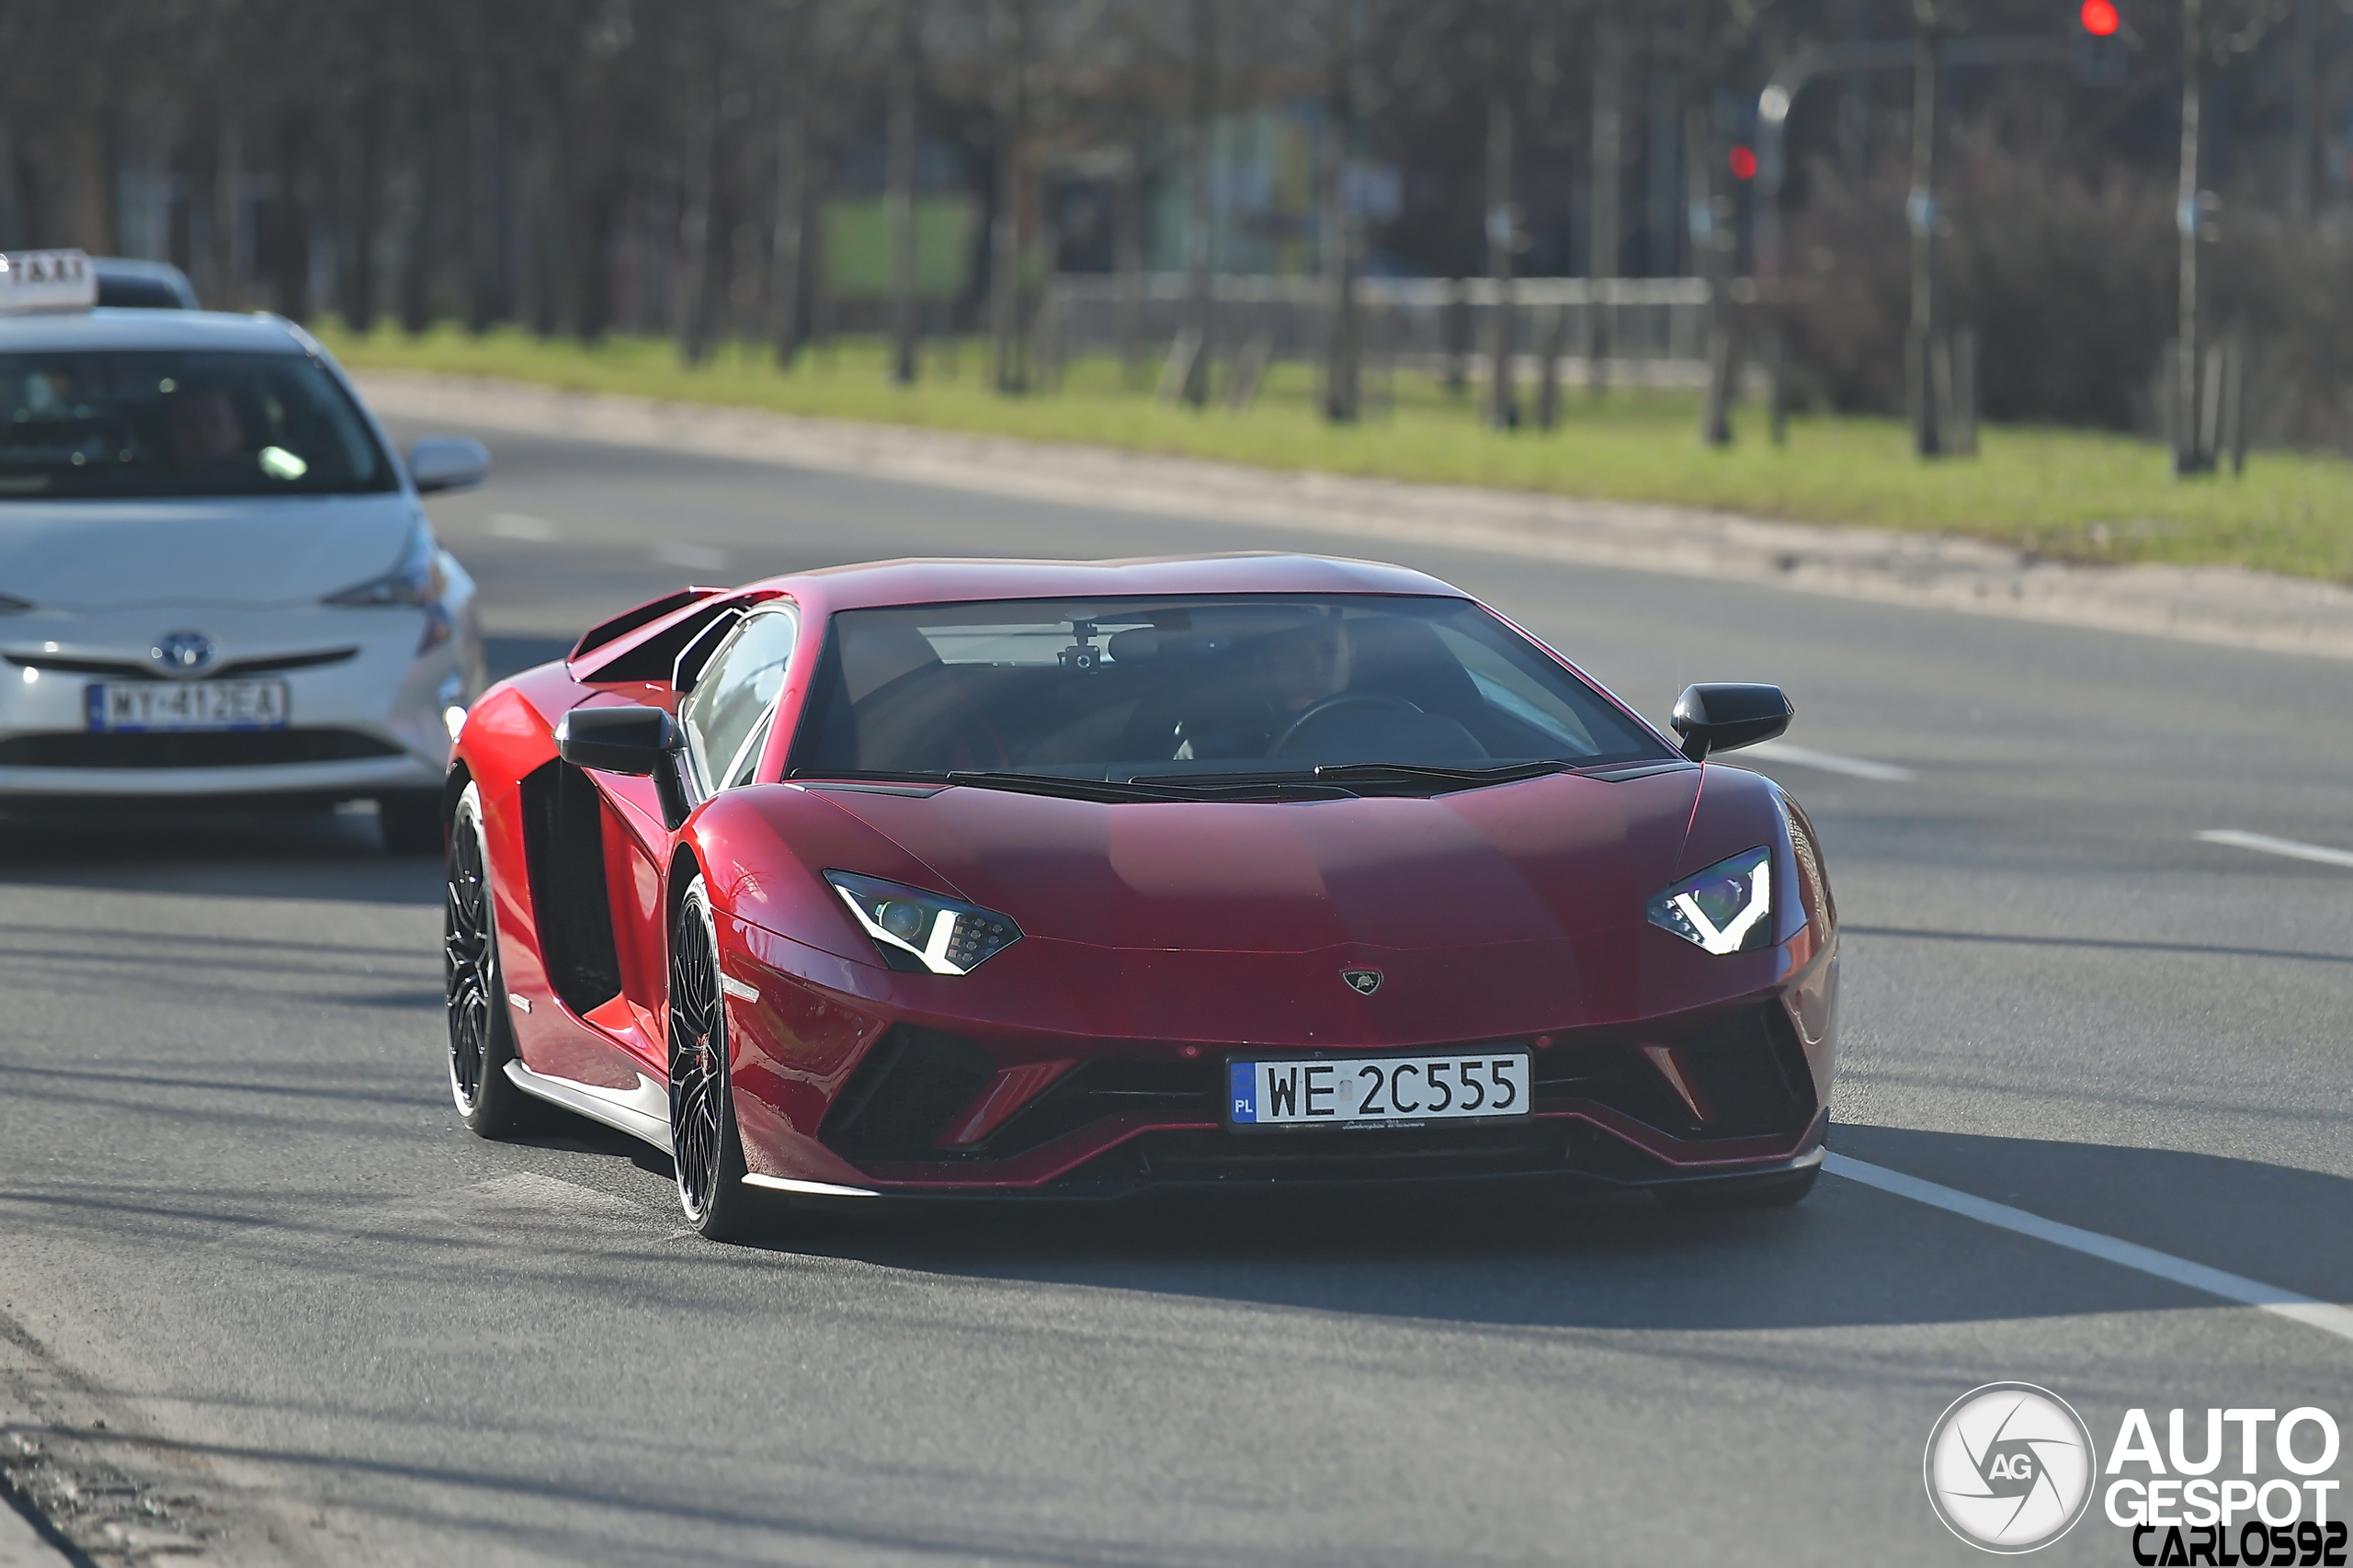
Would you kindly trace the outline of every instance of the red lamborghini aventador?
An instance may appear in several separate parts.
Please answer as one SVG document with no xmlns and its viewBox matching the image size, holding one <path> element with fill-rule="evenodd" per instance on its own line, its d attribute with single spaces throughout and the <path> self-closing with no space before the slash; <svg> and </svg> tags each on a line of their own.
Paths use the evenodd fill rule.
<svg viewBox="0 0 2353 1568">
<path fill-rule="evenodd" d="M 1802 1199 L 1819 1166 L 1835 1048 L 1836 917 L 1811 824 L 1775 784 L 1708 757 L 1781 733 L 1791 710 L 1776 687 L 1693 686 L 1675 710 L 1679 747 L 1529 635 L 1461 592 L 1415 572 L 1349 561 L 1261 555 L 1097 563 L 906 560 L 676 593 L 594 627 L 564 658 L 499 685 L 470 711 L 449 774 L 446 942 L 450 1088 L 469 1128 L 496 1137 L 552 1104 L 671 1152 L 688 1221 L 713 1237 L 754 1224 L 765 1194 L 845 1205 L 881 1197 L 1104 1199 L 1160 1187 L 1552 1180 L 1646 1187 L 1685 1203 L 1763 1206 Z"/>
</svg>

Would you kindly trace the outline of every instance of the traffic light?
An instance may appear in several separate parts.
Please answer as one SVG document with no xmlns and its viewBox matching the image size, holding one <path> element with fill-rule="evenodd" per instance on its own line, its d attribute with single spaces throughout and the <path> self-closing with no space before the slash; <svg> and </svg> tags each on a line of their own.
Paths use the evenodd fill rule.
<svg viewBox="0 0 2353 1568">
<path fill-rule="evenodd" d="M 2076 16 L 2077 24 L 2073 49 L 2073 65 L 2076 76 L 2093 85 L 2113 86 L 2121 83 L 2128 74 L 2128 34 L 2116 0 L 2081 0 Z"/>
<path fill-rule="evenodd" d="M 1735 145 L 1730 149 L 1728 160 L 1730 171 L 1736 180 L 1745 181 L 1754 177 L 1757 171 L 1758 163 L 1756 152 L 1745 145 Z"/>
</svg>

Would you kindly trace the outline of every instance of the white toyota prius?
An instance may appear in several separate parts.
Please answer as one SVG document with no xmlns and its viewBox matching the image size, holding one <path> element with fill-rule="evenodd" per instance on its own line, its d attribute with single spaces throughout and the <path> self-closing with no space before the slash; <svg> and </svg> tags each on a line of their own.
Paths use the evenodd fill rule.
<svg viewBox="0 0 2353 1568">
<path fill-rule="evenodd" d="M 302 330 L 280 318 L 175 310 L 93 308 L 95 277 L 74 252 L 0 256 L 0 807 L 147 798 L 377 802 L 387 846 L 400 853 L 440 850 L 438 798 L 452 738 L 485 677 L 472 581 L 433 536 L 419 494 L 480 483 L 490 460 L 479 442 L 426 437 L 402 461 L 330 356 Z"/>
</svg>

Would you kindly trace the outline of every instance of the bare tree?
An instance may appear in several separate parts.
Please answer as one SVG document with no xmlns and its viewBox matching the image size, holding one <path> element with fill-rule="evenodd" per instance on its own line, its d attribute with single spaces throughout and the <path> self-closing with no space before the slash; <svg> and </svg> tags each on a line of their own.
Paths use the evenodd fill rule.
<svg viewBox="0 0 2353 1568">
<path fill-rule="evenodd" d="M 990 305 L 995 384 L 998 392 L 1010 394 L 1027 392 L 1029 381 L 1024 358 L 1022 269 L 1029 126 L 1029 85 L 1034 28 L 1031 0 L 992 0 L 989 19 L 995 152 L 995 208 L 991 227 Z"/>
<path fill-rule="evenodd" d="M 898 0 L 895 38 L 889 66 L 887 139 L 886 207 L 890 250 L 891 377 L 897 384 L 910 385 L 917 379 L 919 337 L 915 199 L 916 141 L 916 97 L 923 0 Z"/>
<path fill-rule="evenodd" d="M 801 310 L 804 285 L 805 217 L 809 196 L 810 101 L 815 87 L 813 71 L 815 0 L 779 0 L 775 79 L 778 97 L 774 129 L 768 290 L 768 335 L 779 368 L 790 369 L 801 345 Z"/>
</svg>

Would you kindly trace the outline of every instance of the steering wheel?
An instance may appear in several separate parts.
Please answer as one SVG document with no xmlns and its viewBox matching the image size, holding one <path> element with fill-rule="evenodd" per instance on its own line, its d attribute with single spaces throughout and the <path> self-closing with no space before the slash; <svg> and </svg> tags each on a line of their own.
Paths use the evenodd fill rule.
<svg viewBox="0 0 2353 1568">
<path fill-rule="evenodd" d="M 1318 700 L 1301 713 L 1272 744 L 1265 755 L 1269 758 L 1279 756 L 1305 730 L 1330 713 L 1353 710 L 1387 710 L 1420 714 L 1423 710 L 1415 703 L 1395 696 L 1373 693 L 1342 693 Z"/>
</svg>

